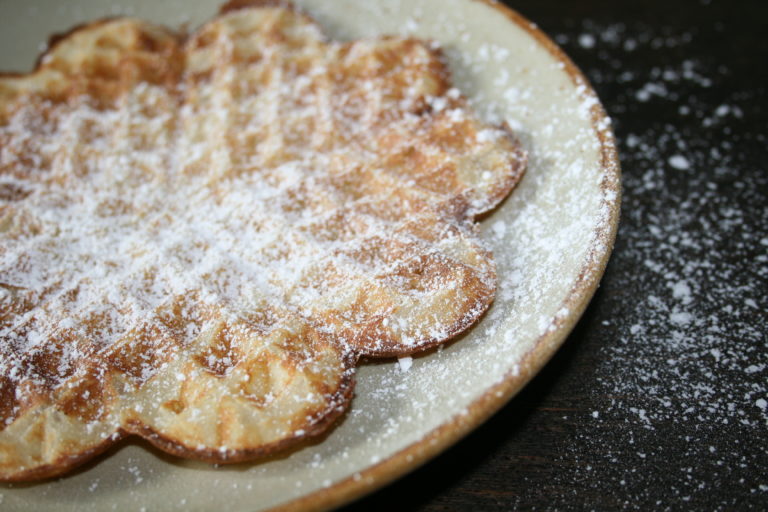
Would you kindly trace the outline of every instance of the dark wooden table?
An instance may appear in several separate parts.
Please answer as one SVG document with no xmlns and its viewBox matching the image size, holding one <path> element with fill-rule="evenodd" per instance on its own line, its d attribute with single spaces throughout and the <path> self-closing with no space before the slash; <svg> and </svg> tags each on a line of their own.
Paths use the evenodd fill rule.
<svg viewBox="0 0 768 512">
<path fill-rule="evenodd" d="M 439 457 L 394 484 L 346 508 L 346 512 L 377 510 L 736 510 L 768 510 L 768 199 L 766 87 L 768 83 L 768 1 L 647 0 L 642 2 L 523 0 L 509 4 L 550 34 L 589 77 L 612 118 L 621 151 L 624 192 L 622 219 L 615 250 L 597 295 L 565 345 L 533 382 L 487 423 Z"/>
</svg>

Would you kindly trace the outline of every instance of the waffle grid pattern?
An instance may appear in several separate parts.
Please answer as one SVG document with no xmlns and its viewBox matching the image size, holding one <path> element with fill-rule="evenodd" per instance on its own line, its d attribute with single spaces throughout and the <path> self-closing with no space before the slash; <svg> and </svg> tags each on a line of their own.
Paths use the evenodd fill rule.
<svg viewBox="0 0 768 512">
<path fill-rule="evenodd" d="M 323 432 L 346 409 L 352 393 L 355 364 L 360 356 L 402 356 L 443 342 L 474 323 L 494 298 L 495 272 L 492 256 L 479 239 L 474 219 L 500 202 L 522 175 L 526 157 L 508 131 L 483 125 L 449 83 L 446 67 L 434 45 L 417 39 L 392 37 L 346 43 L 328 42 L 312 19 L 288 6 L 229 9 L 187 38 L 132 18 L 98 22 L 79 28 L 55 44 L 32 75 L 0 77 L 0 343 L 0 479 L 23 480 L 59 474 L 128 434 L 139 434 L 171 454 L 230 463 L 262 456 Z"/>
</svg>

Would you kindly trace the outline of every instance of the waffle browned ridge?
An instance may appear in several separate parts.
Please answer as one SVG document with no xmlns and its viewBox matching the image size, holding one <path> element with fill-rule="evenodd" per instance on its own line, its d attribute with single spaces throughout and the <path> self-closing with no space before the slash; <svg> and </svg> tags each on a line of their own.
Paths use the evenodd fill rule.
<svg viewBox="0 0 768 512">
<path fill-rule="evenodd" d="M 473 324 L 493 302 L 496 278 L 493 256 L 480 239 L 475 217 L 496 207 L 524 173 L 526 156 L 508 130 L 483 124 L 450 82 L 448 68 L 435 42 L 393 36 L 349 42 L 330 42 L 311 18 L 286 3 L 236 1 L 188 37 L 141 20 L 122 18 L 86 23 L 56 41 L 30 74 L 0 76 L 0 394 L 0 481 L 34 480 L 63 473 L 127 435 L 139 435 L 169 453 L 214 462 L 235 462 L 263 457 L 325 432 L 348 407 L 353 392 L 355 366 L 360 356 L 404 356 L 444 342 Z"/>
</svg>

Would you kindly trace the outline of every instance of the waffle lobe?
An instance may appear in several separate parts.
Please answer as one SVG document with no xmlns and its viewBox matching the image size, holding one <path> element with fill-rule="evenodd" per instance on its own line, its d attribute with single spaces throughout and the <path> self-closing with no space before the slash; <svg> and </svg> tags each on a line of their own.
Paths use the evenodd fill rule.
<svg viewBox="0 0 768 512">
<path fill-rule="evenodd" d="M 80 26 L 55 42 L 31 74 L 0 76 L 0 384 L 0 480 L 31 480 L 61 474 L 128 435 L 139 435 L 171 454 L 214 462 L 236 462 L 266 456 L 326 431 L 348 406 L 353 391 L 355 365 L 361 356 L 403 356 L 444 342 L 474 324 L 493 300 L 496 279 L 493 257 L 478 236 L 476 217 L 496 207 L 524 173 L 526 156 L 507 128 L 484 125 L 450 82 L 446 64 L 435 44 L 414 38 L 390 37 L 341 43 L 327 40 L 314 20 L 289 5 L 242 1 L 227 3 L 218 16 L 187 37 L 137 19 L 103 20 Z"/>
</svg>

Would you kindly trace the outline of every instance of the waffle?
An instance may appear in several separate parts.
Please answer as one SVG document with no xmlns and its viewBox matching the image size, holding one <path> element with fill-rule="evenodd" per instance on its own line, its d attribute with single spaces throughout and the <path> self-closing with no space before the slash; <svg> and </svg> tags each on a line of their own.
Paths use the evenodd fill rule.
<svg viewBox="0 0 768 512">
<path fill-rule="evenodd" d="M 0 400 L 0 480 L 31 480 L 61 474 L 126 436 L 138 435 L 171 454 L 213 462 L 234 462 L 264 457 L 328 430 L 350 404 L 359 357 L 403 356 L 444 342 L 474 323 L 494 299 L 496 273 L 492 255 L 479 238 L 476 219 L 503 200 L 523 173 L 526 157 L 508 130 L 483 124 L 450 82 L 447 68 L 436 44 L 412 38 L 390 37 L 341 43 L 327 40 L 316 23 L 291 5 L 232 1 L 212 20 L 187 37 L 137 19 L 102 20 L 79 27 L 53 43 L 31 74 L 0 76 Z"/>
</svg>

